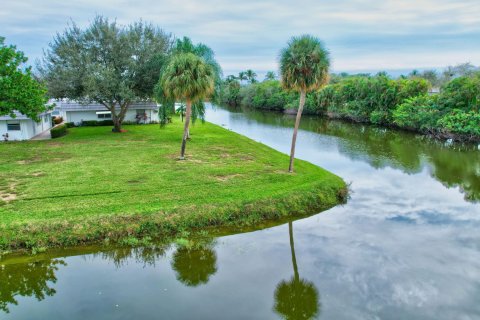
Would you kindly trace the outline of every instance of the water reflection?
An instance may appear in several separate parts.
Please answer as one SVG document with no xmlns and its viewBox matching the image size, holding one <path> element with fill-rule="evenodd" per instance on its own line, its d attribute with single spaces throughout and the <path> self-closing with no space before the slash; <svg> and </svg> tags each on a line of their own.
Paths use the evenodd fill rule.
<svg viewBox="0 0 480 320">
<path fill-rule="evenodd" d="M 132 260 L 136 263 L 144 264 L 142 265 L 146 266 L 155 266 L 156 261 L 157 261 L 164 256 L 168 246 L 162 245 L 151 245 L 146 247 L 121 247 L 111 250 L 94 254 L 94 256 L 101 256 L 102 259 L 112 261 L 117 268 L 120 268 Z"/>
<path fill-rule="evenodd" d="M 274 295 L 275 304 L 274 305 L 274 310 L 285 319 L 290 320 L 305 320 L 312 319 L 318 316 L 320 312 L 319 296 L 318 291 L 313 282 L 300 278 L 295 253 L 292 222 L 289 222 L 289 232 L 291 253 L 294 275 L 289 281 L 282 280 L 277 286 Z"/>
<path fill-rule="evenodd" d="M 48 296 L 52 296 L 57 292 L 52 286 L 57 280 L 55 273 L 60 266 L 64 266 L 67 264 L 62 260 L 55 259 L 53 260 L 48 260 L 26 263 L 3 265 L 0 270 L 0 310 L 6 313 L 10 313 L 9 305 L 18 305 L 17 300 L 18 296 L 27 297 L 34 297 L 39 301 L 43 300 Z"/>
<path fill-rule="evenodd" d="M 190 242 L 186 245 L 180 245 L 173 255 L 171 263 L 173 270 L 175 270 L 177 280 L 187 286 L 194 287 L 207 283 L 212 275 L 214 275 L 217 271 L 217 258 L 212 240 L 211 241 L 203 242 L 194 243 Z"/>
<path fill-rule="evenodd" d="M 399 169 L 408 174 L 418 173 L 426 169 L 430 171 L 431 176 L 447 187 L 451 188 L 458 187 L 464 193 L 466 201 L 480 201 L 480 152 L 476 145 L 458 144 L 450 145 L 443 142 L 434 140 L 424 136 L 393 130 L 389 130 L 368 125 L 352 124 L 345 122 L 306 116 L 302 118 L 300 129 L 322 134 L 322 146 L 331 148 L 352 160 L 365 162 L 374 168 L 380 169 L 388 167 Z M 254 121 L 276 127 L 293 128 L 294 118 L 289 115 L 246 109 L 242 109 L 240 114 L 231 113 L 231 117 L 246 117 L 248 121 Z"/>
</svg>

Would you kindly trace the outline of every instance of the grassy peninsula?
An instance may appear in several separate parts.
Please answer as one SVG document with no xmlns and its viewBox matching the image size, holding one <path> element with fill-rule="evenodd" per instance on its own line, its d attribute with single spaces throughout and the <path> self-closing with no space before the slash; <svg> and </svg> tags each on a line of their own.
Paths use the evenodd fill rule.
<svg viewBox="0 0 480 320">
<path fill-rule="evenodd" d="M 54 140 L 17 142 L 0 144 L 0 250 L 36 249 L 57 246 L 67 246 L 105 241 L 114 242 L 126 239 L 165 238 L 191 229 L 214 225 L 248 225 L 267 219 L 274 219 L 294 214 L 311 214 L 341 202 L 347 193 L 345 183 L 338 177 L 305 161 L 296 160 L 297 171 L 293 175 L 286 172 L 288 156 L 247 138 L 210 123 L 198 124 L 191 129 L 191 139 L 185 161 L 178 161 L 179 138 L 182 134 L 183 124 L 176 118 L 173 123 L 161 129 L 156 125 L 126 126 L 128 132 L 120 134 L 111 133 L 109 127 L 91 127 L 71 128 L 66 136 Z"/>
</svg>

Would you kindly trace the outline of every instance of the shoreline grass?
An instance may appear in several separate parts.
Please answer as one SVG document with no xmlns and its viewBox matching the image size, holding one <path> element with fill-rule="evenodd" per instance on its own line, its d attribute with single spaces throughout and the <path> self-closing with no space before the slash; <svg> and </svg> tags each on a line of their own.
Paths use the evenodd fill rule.
<svg viewBox="0 0 480 320">
<path fill-rule="evenodd" d="M 54 140 L 11 143 L 0 144 L 0 194 L 4 200 L 0 200 L 0 251 L 30 250 L 37 251 L 43 248 L 105 242 L 121 242 L 125 239 L 167 238 L 191 229 L 223 225 L 252 225 L 266 219 L 276 219 L 292 215 L 306 215 L 318 212 L 344 201 L 346 194 L 346 184 L 338 177 L 305 161 L 296 160 L 297 174 L 287 174 L 288 156 L 238 134 L 209 123 L 198 124 L 191 128 L 192 140 L 187 143 L 187 161 L 178 161 L 182 123 L 178 119 L 161 130 L 157 125 L 128 126 L 125 134 L 113 134 L 108 127 L 69 128 L 69 135 Z"/>
</svg>

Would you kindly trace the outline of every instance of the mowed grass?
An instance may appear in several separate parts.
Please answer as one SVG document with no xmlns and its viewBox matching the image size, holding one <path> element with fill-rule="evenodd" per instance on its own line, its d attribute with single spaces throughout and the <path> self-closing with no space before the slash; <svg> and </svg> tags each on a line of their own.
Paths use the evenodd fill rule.
<svg viewBox="0 0 480 320">
<path fill-rule="evenodd" d="M 185 229 L 212 225 L 254 223 L 262 219 L 271 219 L 291 214 L 310 214 L 338 203 L 345 194 L 345 183 L 338 177 L 309 163 L 296 160 L 296 174 L 287 173 L 288 157 L 264 145 L 210 123 L 196 124 L 191 130 L 191 139 L 187 145 L 187 161 L 178 160 L 183 124 L 177 119 L 163 129 L 156 125 L 124 126 L 128 132 L 120 134 L 112 133 L 109 127 L 86 127 L 69 129 L 68 135 L 55 140 L 0 143 L 0 200 L 0 241 L 0 249 L 5 250 L 43 246 L 71 245 L 108 239 L 117 240 L 127 236 L 166 236 Z"/>
</svg>

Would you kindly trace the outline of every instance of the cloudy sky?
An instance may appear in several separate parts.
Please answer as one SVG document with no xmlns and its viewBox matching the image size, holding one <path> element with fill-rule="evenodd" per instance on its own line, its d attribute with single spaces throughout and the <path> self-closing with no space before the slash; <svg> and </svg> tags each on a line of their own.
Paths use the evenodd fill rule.
<svg viewBox="0 0 480 320">
<path fill-rule="evenodd" d="M 277 60 L 278 52 L 291 36 L 307 33 L 320 37 L 330 50 L 333 62 L 333 71 L 367 72 L 437 68 L 468 61 L 480 66 L 480 0 L 321 0 L 315 1 L 257 0 L 227 1 L 207 0 L 197 1 L 189 0 L 173 1 L 151 0 L 120 1 L 106 0 L 3 0 L 0 10 L 0 36 L 4 36 L 8 44 L 15 44 L 29 56 L 31 61 L 39 57 L 56 32 L 62 31 L 71 19 L 81 26 L 86 26 L 96 14 L 104 15 L 125 24 L 141 18 L 159 25 L 165 31 L 179 37 L 187 35 L 195 42 L 202 42 L 214 49 L 226 75 L 250 68 L 261 74 L 268 70 L 277 70 Z"/>
</svg>

